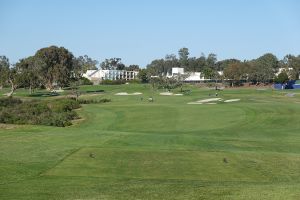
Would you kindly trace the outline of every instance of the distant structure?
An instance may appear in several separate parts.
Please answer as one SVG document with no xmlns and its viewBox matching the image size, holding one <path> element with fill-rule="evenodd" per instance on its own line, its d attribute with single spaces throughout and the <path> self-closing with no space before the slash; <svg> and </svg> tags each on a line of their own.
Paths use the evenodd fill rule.
<svg viewBox="0 0 300 200">
<path fill-rule="evenodd" d="M 177 77 L 181 75 L 185 75 L 186 77 L 184 81 L 186 82 L 197 83 L 206 81 L 210 81 L 212 79 L 209 79 L 205 78 L 204 74 L 200 72 L 190 72 L 186 73 L 184 72 L 184 68 L 180 68 L 177 67 L 173 68 L 172 69 L 172 73 L 167 75 L 166 77 L 170 78 L 175 77 Z M 221 77 L 223 75 L 223 71 L 218 71 L 218 73 Z"/>
<path fill-rule="evenodd" d="M 172 68 L 172 77 L 180 75 L 183 75 L 184 73 L 184 68 Z"/>
<path fill-rule="evenodd" d="M 127 81 L 136 79 L 138 74 L 138 71 L 134 71 L 118 70 L 105 70 L 99 69 L 97 70 L 87 70 L 87 72 L 82 76 L 93 82 L 100 82 L 104 80 L 125 80 Z"/>
<path fill-rule="evenodd" d="M 274 74 L 277 76 L 281 73 L 284 72 L 286 72 L 290 79 L 291 75 L 291 74 L 293 70 L 293 68 L 279 68 L 277 73 Z M 299 78 L 300 80 L 300 75 Z"/>
</svg>

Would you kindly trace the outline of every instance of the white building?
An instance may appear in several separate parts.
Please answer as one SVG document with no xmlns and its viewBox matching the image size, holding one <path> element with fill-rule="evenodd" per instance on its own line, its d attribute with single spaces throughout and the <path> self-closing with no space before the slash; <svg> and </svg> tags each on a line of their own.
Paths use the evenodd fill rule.
<svg viewBox="0 0 300 200">
<path fill-rule="evenodd" d="M 175 77 L 179 75 L 186 75 L 185 83 L 186 82 L 199 82 L 208 81 L 212 79 L 205 79 L 204 74 L 203 74 L 200 72 L 190 72 L 186 73 L 184 72 L 184 68 L 172 68 L 172 74 L 168 74 L 167 76 L 168 78 Z M 221 77 L 223 75 L 223 71 L 218 71 L 218 73 Z"/>
<path fill-rule="evenodd" d="M 128 81 L 129 80 L 133 80 L 137 78 L 138 72 L 139 71 L 135 71 L 117 70 L 104 70 L 101 69 L 97 70 L 87 70 L 87 72 L 82 76 L 92 81 L 96 81 L 100 82 L 103 80 L 124 80 Z"/>
<path fill-rule="evenodd" d="M 184 68 L 172 68 L 172 77 L 179 75 L 183 75 L 184 73 Z"/>
<path fill-rule="evenodd" d="M 193 73 L 189 73 L 189 75 L 185 80 L 185 82 L 198 82 L 205 81 L 204 76 L 201 75 L 201 72 L 191 72 Z"/>
<path fill-rule="evenodd" d="M 285 71 L 289 76 L 290 76 L 290 75 L 293 70 L 293 68 L 279 68 L 277 73 L 274 74 L 277 76 L 281 73 Z"/>
</svg>

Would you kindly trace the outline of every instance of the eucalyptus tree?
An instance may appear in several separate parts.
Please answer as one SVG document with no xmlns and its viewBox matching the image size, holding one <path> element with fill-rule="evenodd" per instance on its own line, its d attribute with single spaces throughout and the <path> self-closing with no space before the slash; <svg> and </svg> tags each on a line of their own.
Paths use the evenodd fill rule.
<svg viewBox="0 0 300 200">
<path fill-rule="evenodd" d="M 51 46 L 49 47 L 43 48 L 37 51 L 35 55 L 35 61 L 39 68 L 38 72 L 41 80 L 43 84 L 48 90 L 52 90 L 54 88 L 54 84 L 56 84 L 60 87 L 67 86 L 73 79 L 76 75 L 75 67 L 74 62 L 74 57 L 72 53 L 64 47 Z"/>
<path fill-rule="evenodd" d="M 33 56 L 32 56 L 22 59 L 17 63 L 16 62 L 16 66 L 20 75 L 19 81 L 19 85 L 21 85 L 24 87 L 28 88 L 30 94 L 37 88 L 41 86 L 41 80 L 39 72 L 39 66 L 37 65 L 36 58 Z"/>
<path fill-rule="evenodd" d="M 6 56 L 0 56 L 0 88 L 1 90 L 3 86 L 7 83 L 8 79 L 8 74 L 10 65 L 9 60 Z"/>
<path fill-rule="evenodd" d="M 180 49 L 179 49 L 178 53 L 179 57 L 179 61 L 181 65 L 181 67 L 186 68 L 188 66 L 189 50 L 188 48 L 184 47 Z"/>
<path fill-rule="evenodd" d="M 100 65 L 101 69 L 106 70 L 123 70 L 125 69 L 125 65 L 121 62 L 121 58 L 112 58 L 108 59 L 105 59 Z"/>
</svg>

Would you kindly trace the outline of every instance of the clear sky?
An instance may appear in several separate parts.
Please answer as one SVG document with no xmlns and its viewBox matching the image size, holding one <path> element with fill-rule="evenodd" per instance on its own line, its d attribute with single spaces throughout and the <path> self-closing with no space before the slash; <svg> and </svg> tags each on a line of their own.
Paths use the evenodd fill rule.
<svg viewBox="0 0 300 200">
<path fill-rule="evenodd" d="M 10 58 L 11 62 L 16 62 L 20 59 L 34 54 L 38 49 L 52 45 L 63 46 L 69 49 L 76 56 L 87 54 L 94 59 L 102 61 L 106 58 L 115 57 L 120 57 L 125 64 L 138 64 L 143 67 L 154 59 L 163 58 L 166 54 L 177 53 L 179 48 L 188 46 L 191 56 L 200 56 L 202 52 L 206 54 L 212 52 L 217 54 L 219 60 L 227 58 L 250 59 L 255 58 L 267 52 L 273 53 L 280 58 L 289 53 L 299 55 L 300 51 L 300 0 L 294 0 L 5 0 L 4 0 L 0 0 L 0 55 L 5 55 Z"/>
</svg>

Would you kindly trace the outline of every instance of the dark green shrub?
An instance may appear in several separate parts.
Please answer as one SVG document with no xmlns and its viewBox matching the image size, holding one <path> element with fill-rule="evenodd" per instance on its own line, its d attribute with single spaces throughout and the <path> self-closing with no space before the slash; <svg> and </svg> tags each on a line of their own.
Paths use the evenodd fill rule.
<svg viewBox="0 0 300 200">
<path fill-rule="evenodd" d="M 82 85 L 93 85 L 93 82 L 88 79 L 84 77 L 81 77 L 79 82 L 81 86 Z"/>
<path fill-rule="evenodd" d="M 8 98 L 0 98 L 0 107 L 14 106 L 15 105 L 22 103 L 22 101 L 20 99 L 11 97 L 6 97 Z"/>
<path fill-rule="evenodd" d="M 111 99 L 107 99 L 106 98 L 102 99 L 98 99 L 100 100 L 94 99 L 80 99 L 77 101 L 81 104 L 93 104 L 104 103 L 111 102 Z"/>
<path fill-rule="evenodd" d="M 7 103 L 7 100 L 1 101 L 0 112 L 0 123 L 21 124 L 36 124 L 62 127 L 72 125 L 71 121 L 78 118 L 78 114 L 72 110 L 80 107 L 80 103 L 72 99 L 57 99 L 59 100 L 44 101 L 38 100 L 40 101 L 30 101 L 24 102 L 20 101 L 8 101 L 11 103 Z"/>
<path fill-rule="evenodd" d="M 128 83 L 135 84 L 139 84 L 143 82 L 139 79 L 134 79 L 132 80 L 127 81 Z"/>
<path fill-rule="evenodd" d="M 127 82 L 124 80 L 119 79 L 117 80 L 105 80 L 101 81 L 101 83 L 99 84 L 106 85 L 119 85 L 124 84 Z"/>
</svg>

